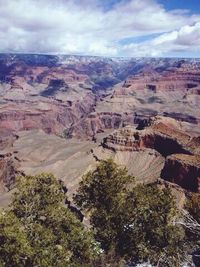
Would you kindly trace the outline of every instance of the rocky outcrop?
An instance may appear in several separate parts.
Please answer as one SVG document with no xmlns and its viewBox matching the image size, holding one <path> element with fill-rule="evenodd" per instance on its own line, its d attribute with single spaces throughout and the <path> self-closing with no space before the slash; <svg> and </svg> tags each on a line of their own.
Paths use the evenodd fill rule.
<svg viewBox="0 0 200 267">
<path fill-rule="evenodd" d="M 82 137 L 86 138 L 91 139 L 92 136 L 94 140 L 97 134 L 106 131 L 104 130 L 114 129 L 118 129 L 125 126 L 127 124 L 134 124 L 134 117 L 130 114 L 122 114 L 113 112 L 102 112 L 98 113 L 94 112 L 88 115 L 86 119 L 81 120 L 77 123 L 72 126 L 71 128 L 72 132 L 72 136 L 77 137 Z"/>
<path fill-rule="evenodd" d="M 18 166 L 19 168 L 19 163 L 15 158 L 12 153 L 7 153 L 5 154 L 0 154 L 0 191 L 3 192 L 11 189 L 13 186 L 15 182 L 16 175 L 20 173 L 17 170 Z"/>
<path fill-rule="evenodd" d="M 18 168 L 20 165 L 18 160 L 16 156 L 16 152 L 13 150 L 13 146 L 14 142 L 18 139 L 18 135 L 15 135 L 11 133 L 13 132 L 2 128 L 0 131 L 0 191 L 1 193 L 7 191 L 11 189 L 15 181 L 16 175 L 19 173 Z"/>
<path fill-rule="evenodd" d="M 182 62 L 173 66 L 168 66 L 164 64 L 162 68 L 144 68 L 138 73 L 131 75 L 120 85 L 115 86 L 111 96 L 106 98 L 107 109 L 111 109 L 114 111 L 121 109 L 129 113 L 134 111 L 141 116 L 148 114 L 150 118 L 153 115 L 162 115 L 174 118 L 187 124 L 185 130 L 195 134 L 199 134 L 200 114 L 198 107 L 200 103 L 199 91 L 200 85 L 200 69 L 198 64 L 187 62 Z"/>
<path fill-rule="evenodd" d="M 193 138 L 181 131 L 181 124 L 172 119 L 163 117 L 157 117 L 151 119 L 140 131 L 132 126 L 128 126 L 116 131 L 103 139 L 102 146 L 106 149 L 108 149 L 116 153 L 120 152 L 129 152 L 134 154 L 152 150 L 151 154 L 155 153 L 165 158 L 163 168 L 159 176 L 166 181 L 177 184 L 183 188 L 195 192 L 200 192 L 200 138 Z M 140 167 L 144 165 L 142 163 L 138 163 Z M 143 172 L 144 167 L 139 170 Z M 149 166 L 149 176 L 150 174 L 150 164 Z M 139 157 L 139 154 L 136 156 Z M 142 161 L 141 157 L 140 161 Z"/>
<path fill-rule="evenodd" d="M 139 130 L 130 126 L 121 129 L 116 131 L 112 134 L 105 138 L 103 142 L 103 146 L 115 150 L 124 150 L 135 151 L 144 150 L 148 148 L 154 149 L 164 156 L 170 155 L 176 153 L 181 153 L 190 154 L 194 153 L 199 152 L 199 146 L 194 145 L 195 142 L 199 144 L 199 140 L 195 139 L 191 139 L 191 137 L 175 127 L 174 125 L 170 124 L 171 122 L 175 123 L 175 120 L 162 117 L 157 117 L 152 120 L 150 125 L 143 129 Z"/>
<path fill-rule="evenodd" d="M 186 189 L 191 191 L 200 193 L 200 156 L 198 155 L 197 155 L 196 155 L 174 154 L 166 158 L 165 166 L 164 167 L 160 176 L 164 179 L 173 183 L 175 183 Z"/>
<path fill-rule="evenodd" d="M 131 88 L 134 90 L 144 90 L 145 88 L 155 93 L 161 91 L 168 91 L 168 92 L 172 91 L 181 90 L 186 93 L 191 89 L 195 94 L 195 90 L 200 84 L 200 80 L 199 76 L 200 72 L 198 64 L 183 63 L 178 67 L 169 68 L 165 68 L 167 69 L 161 73 L 155 70 L 151 69 L 147 71 L 144 70 L 140 73 L 135 75 L 129 76 L 124 83 L 123 87 L 127 88 Z"/>
<path fill-rule="evenodd" d="M 176 202 L 178 208 L 180 209 L 184 208 L 187 195 L 187 190 L 179 186 L 178 184 L 171 182 L 165 180 L 160 178 L 155 183 L 158 187 L 164 189 L 162 188 L 167 188 L 171 190 L 172 195 L 173 195 Z"/>
</svg>

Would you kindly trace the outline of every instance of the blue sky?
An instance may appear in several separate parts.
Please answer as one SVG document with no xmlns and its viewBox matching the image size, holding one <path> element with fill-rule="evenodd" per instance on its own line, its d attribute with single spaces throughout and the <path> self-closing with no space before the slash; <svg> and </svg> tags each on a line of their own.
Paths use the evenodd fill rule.
<svg viewBox="0 0 200 267">
<path fill-rule="evenodd" d="M 12 0 L 6 1 L 0 0 L 0 52 L 47 53 L 56 54 L 54 53 L 108 56 L 113 57 L 118 56 L 123 57 L 200 57 L 200 0 L 36 0 Z"/>
<path fill-rule="evenodd" d="M 167 10 L 180 9 L 186 9 L 190 11 L 192 13 L 200 12 L 200 1 L 198 0 L 159 0 L 158 2 L 163 5 Z"/>
</svg>

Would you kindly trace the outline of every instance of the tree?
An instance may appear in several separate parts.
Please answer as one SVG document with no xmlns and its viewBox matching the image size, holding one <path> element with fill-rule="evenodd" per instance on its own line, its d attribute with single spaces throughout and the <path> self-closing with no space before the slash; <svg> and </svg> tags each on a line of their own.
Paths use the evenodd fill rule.
<svg viewBox="0 0 200 267">
<path fill-rule="evenodd" d="M 85 175 L 80 183 L 79 189 L 77 193 L 74 197 L 74 200 L 79 207 L 92 214 L 90 220 L 94 228 L 94 230 L 97 241 L 101 243 L 103 249 L 107 251 L 112 248 L 115 237 L 116 230 L 114 229 L 111 221 L 112 217 L 111 215 L 123 204 L 126 195 L 128 191 L 134 182 L 134 178 L 127 174 L 127 169 L 118 167 L 111 159 L 101 162 L 93 172 L 89 172 Z"/>
<path fill-rule="evenodd" d="M 30 262 L 30 260 L 33 255 L 33 250 L 28 241 L 27 236 L 24 230 L 23 226 L 13 212 L 9 211 L 7 212 L 1 211 L 0 216 L 0 266 L 27 266 Z"/>
<path fill-rule="evenodd" d="M 64 206 L 65 195 L 62 191 L 62 187 L 56 180 L 54 176 L 50 174 L 39 174 L 41 175 L 20 177 L 17 182 L 16 189 L 11 206 L 9 211 L 5 211 L 6 217 L 1 216 L 1 222 L 4 223 L 6 218 L 6 223 L 2 224 L 2 237 L 4 241 L 3 245 L 0 250 L 0 258 L 3 266 L 15 267 L 22 266 L 61 267 L 67 266 L 71 267 L 86 266 L 92 266 L 92 261 L 95 255 L 95 244 L 90 231 L 85 229 L 82 224 L 68 208 Z M 6 259 L 13 254 L 9 264 Z M 14 255 L 12 249 L 15 245 L 17 248 Z M 12 247 L 10 239 L 12 241 Z"/>
<path fill-rule="evenodd" d="M 182 227 L 173 224 L 174 219 L 179 215 L 174 199 L 169 189 L 161 189 L 154 185 L 137 185 L 128 195 L 122 211 L 123 221 L 120 230 L 118 251 L 129 261 L 136 263 L 140 263 L 149 262 L 154 265 L 159 266 L 168 266 L 166 267 L 175 266 L 181 266 L 184 254 L 182 250 L 184 238 L 184 232 Z"/>
<path fill-rule="evenodd" d="M 103 250 L 108 255 L 112 252 L 113 257 L 116 259 L 114 267 L 116 262 L 121 263 L 120 259 L 125 259 L 127 262 L 136 264 L 139 263 L 150 262 L 159 266 L 180 266 L 181 259 L 182 254 L 181 247 L 184 236 L 184 233 L 181 226 L 174 225 L 173 220 L 178 214 L 174 200 L 169 189 L 160 189 L 154 185 L 135 185 L 134 178 L 130 176 L 125 168 L 120 168 L 111 160 L 107 160 L 101 162 L 93 172 L 90 172 L 84 176 L 77 193 L 74 198 L 75 202 L 84 210 L 89 213 L 90 221 L 94 231 L 96 240 L 100 243 Z"/>
<path fill-rule="evenodd" d="M 109 159 L 101 162 L 94 171 L 88 172 L 83 178 L 79 185 L 79 188 L 76 195 L 74 197 L 75 202 L 83 209 L 90 211 L 94 209 L 103 208 L 108 213 L 113 206 L 113 205 L 120 204 L 124 199 L 124 197 L 130 189 L 130 186 L 133 186 L 134 182 L 134 177 L 128 175 L 126 168 L 120 168 L 113 160 Z"/>
</svg>

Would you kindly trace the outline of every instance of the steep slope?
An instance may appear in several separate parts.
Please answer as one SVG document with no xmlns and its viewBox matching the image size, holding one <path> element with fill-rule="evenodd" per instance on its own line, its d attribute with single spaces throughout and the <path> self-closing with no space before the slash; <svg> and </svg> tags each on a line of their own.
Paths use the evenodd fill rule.
<svg viewBox="0 0 200 267">
<path fill-rule="evenodd" d="M 118 162 L 128 162 L 128 168 L 136 177 L 140 178 L 140 181 L 149 182 L 153 182 L 160 177 L 167 181 L 175 183 L 190 191 L 196 192 L 200 192 L 200 188 L 199 184 L 200 180 L 200 142 L 199 138 L 194 138 L 189 135 L 184 133 L 181 129 L 181 124 L 176 122 L 174 119 L 162 117 L 156 117 L 151 119 L 148 125 L 143 129 L 137 129 L 129 126 L 115 131 L 103 140 L 102 145 L 106 150 L 110 150 L 115 155 L 114 158 L 119 159 Z"/>
</svg>

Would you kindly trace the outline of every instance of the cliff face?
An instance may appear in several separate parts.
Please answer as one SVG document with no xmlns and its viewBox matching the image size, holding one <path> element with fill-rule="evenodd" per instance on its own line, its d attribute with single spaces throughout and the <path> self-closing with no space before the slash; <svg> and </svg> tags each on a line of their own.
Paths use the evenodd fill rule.
<svg viewBox="0 0 200 267">
<path fill-rule="evenodd" d="M 176 67 L 166 68 L 161 74 L 159 71 L 150 69 L 139 74 L 130 76 L 127 78 L 122 87 L 129 88 L 132 90 L 144 90 L 145 88 L 155 93 L 160 91 L 169 92 L 182 90 L 182 94 L 191 92 L 198 94 L 198 90 L 194 90 L 199 87 L 200 81 L 199 75 L 200 71 L 198 65 L 194 64 L 184 63 L 179 66 L 180 67 Z"/>
<path fill-rule="evenodd" d="M 133 154 L 150 151 L 148 152 L 154 155 L 156 151 L 158 157 L 162 156 L 164 160 L 164 164 L 160 170 L 159 176 L 163 179 L 170 182 L 175 183 L 187 190 L 200 193 L 200 143 L 199 138 L 193 138 L 181 131 L 181 124 L 178 123 L 173 119 L 162 117 L 156 117 L 151 120 L 144 129 L 139 130 L 130 126 L 117 130 L 112 134 L 111 134 L 103 140 L 102 145 L 104 148 L 119 153 L 118 151 L 125 152 L 129 152 Z M 143 166 L 143 158 L 140 158 L 139 167 Z M 148 164 L 149 174 L 150 176 L 150 164 Z M 143 167 L 140 170 L 141 173 L 143 171 Z M 131 163 L 135 165 L 135 162 Z"/>
<path fill-rule="evenodd" d="M 128 124 L 135 125 L 141 120 L 157 115 L 169 116 L 187 122 L 184 129 L 190 132 L 199 133 L 200 115 L 199 111 L 200 99 L 199 91 L 200 85 L 200 62 L 189 60 L 185 61 L 176 59 L 151 59 L 119 60 L 90 57 L 27 55 L 0 55 L 0 96 L 1 100 L 0 121 L 0 127 L 16 131 L 36 129 L 42 129 L 47 133 L 54 133 L 60 135 L 64 132 L 69 137 L 95 138 L 96 134 L 108 129 L 116 129 Z"/>
<path fill-rule="evenodd" d="M 154 117 L 150 122 L 149 126 L 145 127 L 146 128 L 140 130 L 136 128 L 129 126 L 116 131 L 112 134 L 104 139 L 103 145 L 109 148 L 120 150 L 128 150 L 132 151 L 136 150 L 143 150 L 147 148 L 153 149 L 157 151 L 164 156 L 176 153 L 181 153 L 190 154 L 194 153 L 199 152 L 199 144 L 196 138 L 192 139 L 189 135 L 181 131 L 176 124 L 175 120 L 163 117 Z M 194 145 L 195 142 L 198 143 L 198 147 Z"/>
<path fill-rule="evenodd" d="M 14 142 L 18 139 L 18 135 L 13 135 L 11 131 L 7 131 L 6 129 L 1 129 L 0 132 L 0 191 L 1 193 L 10 189 L 11 189 L 15 181 L 16 175 L 19 173 L 17 169 L 20 165 L 17 159 L 13 150 L 12 149 Z"/>
<path fill-rule="evenodd" d="M 3 192 L 11 189 L 14 184 L 16 176 L 18 172 L 17 169 L 19 166 L 18 162 L 16 161 L 11 153 L 7 153 L 9 154 L 0 154 L 0 192 Z"/>
<path fill-rule="evenodd" d="M 200 193 L 200 156 L 180 154 L 175 154 L 166 158 L 165 166 L 164 167 L 161 174 L 161 177 L 166 180 L 179 185 L 185 189 L 195 192 L 196 192 Z"/>
<path fill-rule="evenodd" d="M 76 100 L 73 102 L 59 103 L 53 100 L 50 101 L 48 100 L 20 102 L 16 102 L 2 105 L 2 109 L 0 112 L 0 127 L 11 131 L 15 132 L 23 130 L 42 129 L 47 133 L 62 134 L 64 129 L 72 125 L 83 117 L 90 113 L 94 104 L 95 100 L 93 96 L 88 94 L 83 97 L 83 101 Z"/>
<path fill-rule="evenodd" d="M 130 114 L 124 114 L 112 112 L 101 112 L 95 113 L 97 112 L 91 112 L 87 117 L 87 118 L 80 121 L 72 126 L 71 129 L 74 137 L 86 137 L 91 138 L 92 136 L 95 140 L 95 138 L 97 134 L 109 129 L 118 129 L 122 127 L 127 124 L 134 124 L 134 117 Z"/>
</svg>

